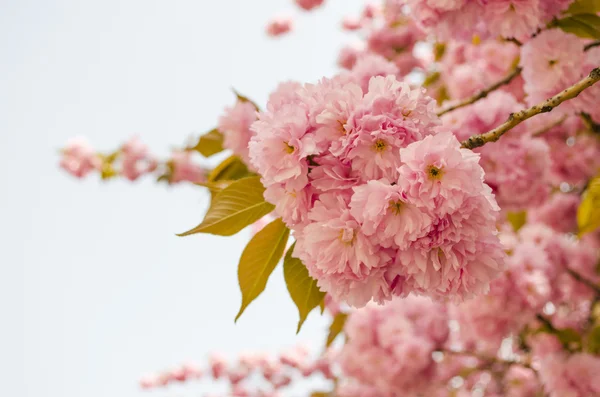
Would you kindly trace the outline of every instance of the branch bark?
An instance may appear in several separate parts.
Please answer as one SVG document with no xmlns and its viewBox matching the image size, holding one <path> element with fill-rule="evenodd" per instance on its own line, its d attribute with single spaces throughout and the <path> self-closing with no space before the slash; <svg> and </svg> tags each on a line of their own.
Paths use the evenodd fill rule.
<svg viewBox="0 0 600 397">
<path fill-rule="evenodd" d="M 570 268 L 565 269 L 574 279 L 590 288 L 595 291 L 596 294 L 600 296 L 600 285 L 599 285 L 588 279 L 583 276 L 577 272 Z"/>
<path fill-rule="evenodd" d="M 583 91 L 596 83 L 600 80 L 600 66 L 591 71 L 587 77 L 556 95 L 539 104 L 527 109 L 522 110 L 516 113 L 511 113 L 507 121 L 491 131 L 481 134 L 474 135 L 462 142 L 462 148 L 473 149 L 482 146 L 489 142 L 495 142 L 504 134 L 522 122 L 538 114 L 552 111 L 556 107 L 565 101 L 577 97 Z"/>
<path fill-rule="evenodd" d="M 501 80 L 481 91 L 472 96 L 465 99 L 453 105 L 451 105 L 437 112 L 437 116 L 441 116 L 452 111 L 469 105 L 474 103 L 479 100 L 487 97 L 487 95 L 501 87 L 508 84 L 521 73 L 522 68 L 517 67 L 508 75 Z"/>
</svg>

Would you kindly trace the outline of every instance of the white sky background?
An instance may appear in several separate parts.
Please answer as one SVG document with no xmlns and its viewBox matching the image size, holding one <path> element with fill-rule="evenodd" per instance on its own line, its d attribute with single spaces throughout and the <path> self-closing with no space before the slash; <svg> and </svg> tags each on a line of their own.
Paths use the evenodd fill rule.
<svg viewBox="0 0 600 397">
<path fill-rule="evenodd" d="M 302 340 L 321 345 L 326 321 L 312 314 L 298 338 L 295 334 L 297 314 L 284 286 L 281 268 L 274 273 L 265 294 L 253 303 L 235 326 L 233 320 L 240 303 L 236 272 L 237 260 L 249 236 L 247 231 L 230 238 L 200 235 L 180 239 L 174 235 L 199 223 L 207 205 L 206 193 L 190 186 L 165 187 L 148 179 L 135 183 L 116 181 L 101 183 L 96 176 L 80 182 L 59 171 L 57 150 L 72 136 L 85 135 L 99 150 L 111 150 L 136 133 L 157 153 L 166 155 L 169 147 L 182 144 L 191 133 L 212 129 L 222 108 L 234 102 L 231 85 L 263 105 L 276 83 L 289 79 L 312 81 L 335 72 L 335 61 L 340 45 L 353 39 L 339 31 L 341 15 L 357 13 L 362 0 L 328 0 L 325 8 L 305 15 L 293 7 L 292 0 L 106 0 L 100 1 L 0 0 L 0 388 L 2 396 L 111 397 L 147 395 L 138 390 L 137 378 L 145 372 L 164 369 L 188 359 L 202 361 L 210 351 L 238 352 L 245 349 L 276 350 Z M 298 15 L 296 33 L 277 41 L 265 37 L 264 24 L 274 13 L 287 10 Z M 150 396 L 181 395 L 179 387 Z"/>
</svg>

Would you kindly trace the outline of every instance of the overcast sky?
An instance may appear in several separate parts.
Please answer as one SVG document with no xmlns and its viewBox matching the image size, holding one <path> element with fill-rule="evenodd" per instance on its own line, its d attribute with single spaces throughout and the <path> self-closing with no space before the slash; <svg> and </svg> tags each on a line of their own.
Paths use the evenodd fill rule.
<svg viewBox="0 0 600 397">
<path fill-rule="evenodd" d="M 357 13 L 361 0 L 328 0 L 326 8 L 304 15 L 287 0 L 106 0 L 100 1 L 0 0 L 0 218 L 0 394 L 8 396 L 57 397 L 113 397 L 147 395 L 139 391 L 136 380 L 144 373 L 167 368 L 186 360 L 202 360 L 214 349 L 232 354 L 245 349 L 276 350 L 302 340 L 320 346 L 327 323 L 313 313 L 299 336 L 295 335 L 297 313 L 285 289 L 280 268 L 274 273 L 265 293 L 249 307 L 236 326 L 232 323 L 240 302 L 236 272 L 237 260 L 249 236 L 247 231 L 230 238 L 206 236 L 179 238 L 174 235 L 199 223 L 207 205 L 207 195 L 201 190 L 187 186 L 165 187 L 148 180 L 132 183 L 117 181 L 103 183 L 94 177 L 79 182 L 57 169 L 58 149 L 72 136 L 85 135 L 99 150 L 111 150 L 136 133 L 159 155 L 167 155 L 169 147 L 181 145 L 191 133 L 212 129 L 223 107 L 234 102 L 231 86 L 262 104 L 278 82 L 290 79 L 312 81 L 335 72 L 335 58 L 342 43 L 353 40 L 338 30 L 341 15 Z M 297 14 L 297 32 L 280 40 L 267 39 L 263 33 L 266 21 L 280 10 Z M 149 395 L 181 395 L 178 388 Z"/>
</svg>

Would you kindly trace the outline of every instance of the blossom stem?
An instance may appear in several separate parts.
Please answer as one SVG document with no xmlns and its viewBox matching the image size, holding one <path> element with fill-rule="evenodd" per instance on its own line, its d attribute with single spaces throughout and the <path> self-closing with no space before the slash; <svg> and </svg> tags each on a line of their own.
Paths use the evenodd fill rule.
<svg viewBox="0 0 600 397">
<path fill-rule="evenodd" d="M 486 133 L 474 135 L 462 142 L 462 148 L 473 149 L 482 146 L 489 142 L 495 142 L 504 134 L 522 122 L 538 114 L 552 111 L 556 107 L 565 101 L 577 97 L 583 91 L 600 81 L 600 66 L 591 71 L 589 75 L 577 83 L 543 102 L 530 108 L 522 110 L 516 113 L 511 113 L 507 121 L 494 129 Z"/>
<path fill-rule="evenodd" d="M 472 96 L 465 99 L 457 103 L 440 110 L 436 113 L 439 117 L 454 110 L 467 106 L 476 102 L 481 99 L 487 97 L 487 95 L 501 87 L 508 84 L 521 73 L 522 68 L 517 67 L 508 75 L 499 81 Z"/>
<path fill-rule="evenodd" d="M 600 133 L 600 124 L 596 123 L 588 113 L 584 112 L 580 115 L 584 123 L 589 130 L 594 133 Z"/>
<path fill-rule="evenodd" d="M 519 365 L 533 370 L 533 368 L 527 363 L 519 361 L 511 360 L 505 360 L 494 357 L 484 356 L 472 352 L 464 351 L 446 350 L 442 350 L 442 352 L 448 354 L 448 355 L 472 357 L 490 364 L 499 364 L 508 366 L 515 365 Z"/>
<path fill-rule="evenodd" d="M 535 137 L 542 135 L 547 132 L 553 128 L 562 124 L 567 118 L 568 117 L 564 116 L 546 126 L 532 133 L 532 136 Z"/>
<path fill-rule="evenodd" d="M 592 281 L 586 278 L 574 270 L 570 268 L 567 267 L 566 270 L 574 279 L 584 284 L 593 290 L 594 290 L 597 295 L 600 295 L 600 286 Z"/>
</svg>

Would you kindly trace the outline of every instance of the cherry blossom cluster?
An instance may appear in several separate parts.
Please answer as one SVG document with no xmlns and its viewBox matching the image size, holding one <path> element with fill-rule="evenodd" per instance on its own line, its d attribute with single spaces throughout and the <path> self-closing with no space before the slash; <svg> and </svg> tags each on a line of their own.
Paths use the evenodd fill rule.
<svg viewBox="0 0 600 397">
<path fill-rule="evenodd" d="M 242 354 L 235 360 L 228 360 L 223 354 L 214 354 L 209 357 L 207 368 L 203 369 L 195 363 L 187 363 L 168 371 L 143 377 L 140 381 L 140 386 L 144 389 L 153 389 L 170 385 L 170 384 L 210 379 L 214 382 L 220 381 L 226 384 L 228 391 L 222 396 L 238 397 L 281 397 L 283 390 L 294 382 L 298 382 L 312 377 L 330 380 L 334 378 L 332 366 L 334 355 L 327 352 L 314 358 L 305 346 L 297 346 L 289 350 L 277 355 L 260 352 Z M 206 394 L 206 396 L 215 397 L 221 396 L 220 394 Z"/>
<path fill-rule="evenodd" d="M 130 181 L 134 181 L 147 174 L 158 174 L 159 180 L 165 180 L 171 183 L 187 182 L 200 183 L 206 181 L 206 171 L 194 161 L 192 152 L 188 150 L 174 150 L 166 161 L 160 162 L 136 136 L 121 146 L 118 150 L 108 155 L 96 152 L 88 142 L 81 138 L 70 140 L 61 151 L 60 167 L 77 178 L 83 178 L 93 172 L 99 173 L 105 179 L 121 176 Z"/>
<path fill-rule="evenodd" d="M 251 127 L 255 133 L 250 142 L 250 157 L 266 188 L 265 198 L 276 206 L 276 212 L 294 232 L 297 242 L 294 254 L 301 259 L 321 288 L 338 300 L 360 307 L 372 299 L 381 303 L 396 295 L 405 296 L 411 292 L 442 298 L 461 299 L 486 292 L 489 282 L 502 270 L 504 254 L 495 232 L 495 218 L 499 209 L 489 187 L 483 182 L 484 174 L 477 154 L 461 148 L 457 139 L 449 132 L 435 133 L 440 121 L 434 113 L 435 102 L 419 89 L 414 89 L 390 75 L 372 77 L 365 92 L 352 74 L 342 74 L 313 85 L 284 85 L 271 96 L 266 110 Z"/>
<path fill-rule="evenodd" d="M 440 378 L 446 378 L 433 358 L 433 353 L 443 348 L 449 337 L 449 318 L 446 306 L 424 297 L 411 297 L 403 299 L 397 298 L 383 306 L 370 305 L 351 314 L 345 325 L 347 341 L 342 349 L 338 359 L 344 376 L 358 382 L 354 383 L 346 381 L 345 391 L 340 395 L 357 394 L 350 390 L 358 387 L 362 389 L 371 388 L 372 394 L 382 397 L 394 396 L 431 395 L 431 387 L 437 387 Z"/>
<path fill-rule="evenodd" d="M 407 5 L 411 15 L 423 29 L 434 32 L 440 37 L 448 37 L 471 40 L 474 35 L 484 38 L 497 36 L 525 41 L 569 6 L 572 0 L 447 0 L 441 1 L 419 0 L 391 0 L 388 2 Z"/>
</svg>

